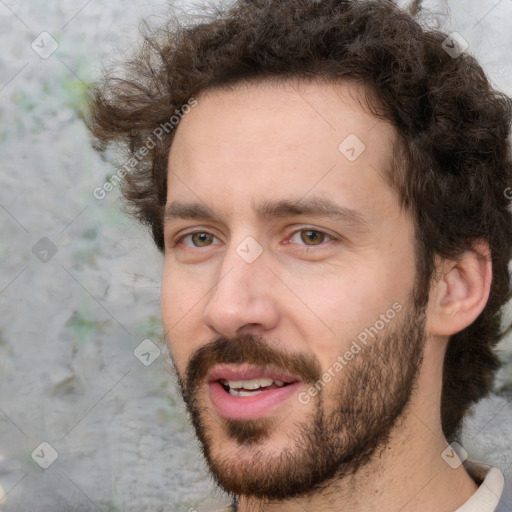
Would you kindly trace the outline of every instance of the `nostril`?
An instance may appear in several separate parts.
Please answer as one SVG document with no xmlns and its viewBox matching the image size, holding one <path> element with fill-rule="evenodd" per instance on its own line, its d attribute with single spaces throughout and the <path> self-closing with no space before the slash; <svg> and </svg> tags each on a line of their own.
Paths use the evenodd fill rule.
<svg viewBox="0 0 512 512">
<path fill-rule="evenodd" d="M 237 335 L 240 336 L 245 334 L 249 334 L 254 335 L 254 328 L 259 327 L 260 327 L 260 324 L 256 323 L 249 323 L 244 325 L 237 330 Z"/>
</svg>

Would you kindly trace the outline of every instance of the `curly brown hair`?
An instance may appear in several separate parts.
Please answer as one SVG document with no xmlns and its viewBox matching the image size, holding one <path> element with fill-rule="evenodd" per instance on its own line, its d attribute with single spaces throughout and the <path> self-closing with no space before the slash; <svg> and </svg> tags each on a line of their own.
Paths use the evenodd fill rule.
<svg viewBox="0 0 512 512">
<path fill-rule="evenodd" d="M 435 273 L 435 256 L 456 260 L 482 240 L 490 244 L 493 276 L 488 304 L 473 324 L 450 338 L 444 364 L 441 413 L 443 431 L 449 443 L 459 436 L 463 418 L 471 405 L 489 393 L 499 361 L 493 349 L 502 336 L 502 309 L 511 295 L 508 266 L 512 250 L 512 216 L 510 210 L 512 168 L 510 140 L 512 101 L 505 95 L 493 89 L 477 61 L 467 53 L 452 57 L 446 50 L 447 34 L 423 27 L 413 17 L 389 0 L 296 0 L 292 1 L 238 0 L 228 7 L 214 6 L 212 11 L 188 24 L 174 16 L 161 30 L 144 30 L 142 43 L 134 56 L 125 63 L 123 76 L 110 70 L 91 88 L 89 128 L 102 148 L 114 142 L 126 149 L 132 163 L 122 171 L 122 192 L 133 213 L 150 228 L 156 245 L 164 251 L 163 212 L 166 198 L 168 156 L 175 131 L 171 118 L 180 119 L 191 99 L 210 89 L 227 87 L 244 81 L 317 78 L 334 82 L 354 80 L 365 85 L 369 92 L 368 107 L 373 114 L 392 123 L 397 133 L 389 182 L 399 193 L 401 205 L 410 211 L 415 223 L 418 282 L 422 294 L 419 300 L 425 302 Z"/>
</svg>

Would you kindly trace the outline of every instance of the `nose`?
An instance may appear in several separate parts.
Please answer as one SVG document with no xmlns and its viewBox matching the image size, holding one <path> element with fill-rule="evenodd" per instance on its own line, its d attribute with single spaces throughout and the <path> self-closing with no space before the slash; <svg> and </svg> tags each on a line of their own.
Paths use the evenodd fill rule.
<svg viewBox="0 0 512 512">
<path fill-rule="evenodd" d="M 275 327 L 280 319 L 275 294 L 275 284 L 276 278 L 265 262 L 264 252 L 255 261 L 249 262 L 245 261 L 233 247 L 226 250 L 225 257 L 220 265 L 216 283 L 207 298 L 203 314 L 203 321 L 211 329 L 223 337 L 232 338 L 249 331 L 253 334 L 261 334 Z"/>
</svg>

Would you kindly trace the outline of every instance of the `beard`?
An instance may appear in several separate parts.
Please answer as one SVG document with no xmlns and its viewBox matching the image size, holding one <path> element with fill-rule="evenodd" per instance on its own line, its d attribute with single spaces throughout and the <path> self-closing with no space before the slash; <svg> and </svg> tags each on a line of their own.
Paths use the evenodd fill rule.
<svg viewBox="0 0 512 512">
<path fill-rule="evenodd" d="M 183 379 L 175 365 L 178 383 L 208 467 L 217 484 L 225 491 L 236 498 L 244 497 L 273 502 L 319 493 L 333 482 L 355 473 L 370 461 L 377 450 L 386 446 L 394 429 L 398 427 L 400 418 L 404 417 L 414 389 L 423 357 L 425 334 L 425 308 L 415 304 L 410 311 L 403 310 L 336 374 L 329 383 L 317 388 L 319 392 L 310 401 L 312 411 L 293 424 L 289 432 L 284 431 L 285 441 L 278 452 L 265 452 L 265 445 L 279 430 L 279 426 L 304 404 L 297 400 L 291 404 L 291 414 L 252 420 L 235 420 L 214 417 L 204 403 L 204 382 L 208 370 L 218 364 L 237 364 L 248 363 L 263 369 L 271 367 L 300 377 L 306 385 L 321 382 L 323 372 L 316 358 L 309 355 L 281 351 L 264 339 L 247 334 L 233 339 L 219 338 L 201 347 L 190 358 Z M 223 443 L 212 430 L 212 426 L 222 428 L 224 442 L 236 443 L 240 456 L 229 456 Z M 340 343 L 344 353 L 349 345 Z"/>
</svg>

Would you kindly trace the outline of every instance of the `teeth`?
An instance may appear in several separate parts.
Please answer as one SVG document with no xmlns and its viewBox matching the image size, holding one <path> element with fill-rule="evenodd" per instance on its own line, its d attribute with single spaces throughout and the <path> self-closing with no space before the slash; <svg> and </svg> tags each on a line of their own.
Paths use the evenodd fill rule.
<svg viewBox="0 0 512 512">
<path fill-rule="evenodd" d="M 233 396 L 238 396 L 242 397 L 247 396 L 254 396 L 259 394 L 263 392 L 264 391 L 246 391 L 229 388 L 229 393 Z"/>
<path fill-rule="evenodd" d="M 223 380 L 223 383 L 227 384 L 232 389 L 239 389 L 243 387 L 243 382 L 245 381 L 227 381 Z"/>
<path fill-rule="evenodd" d="M 256 390 L 261 387 L 267 387 L 271 386 L 273 382 L 279 387 L 283 387 L 285 383 L 283 381 L 275 380 L 268 378 L 261 378 L 259 379 L 254 379 L 234 381 L 228 381 L 224 379 L 220 379 L 221 383 L 229 386 L 231 390 L 238 390 L 242 389 L 251 390 Z M 251 393 L 249 394 L 253 395 L 256 393 Z M 237 395 L 240 396 L 247 396 L 245 395 Z"/>
</svg>

